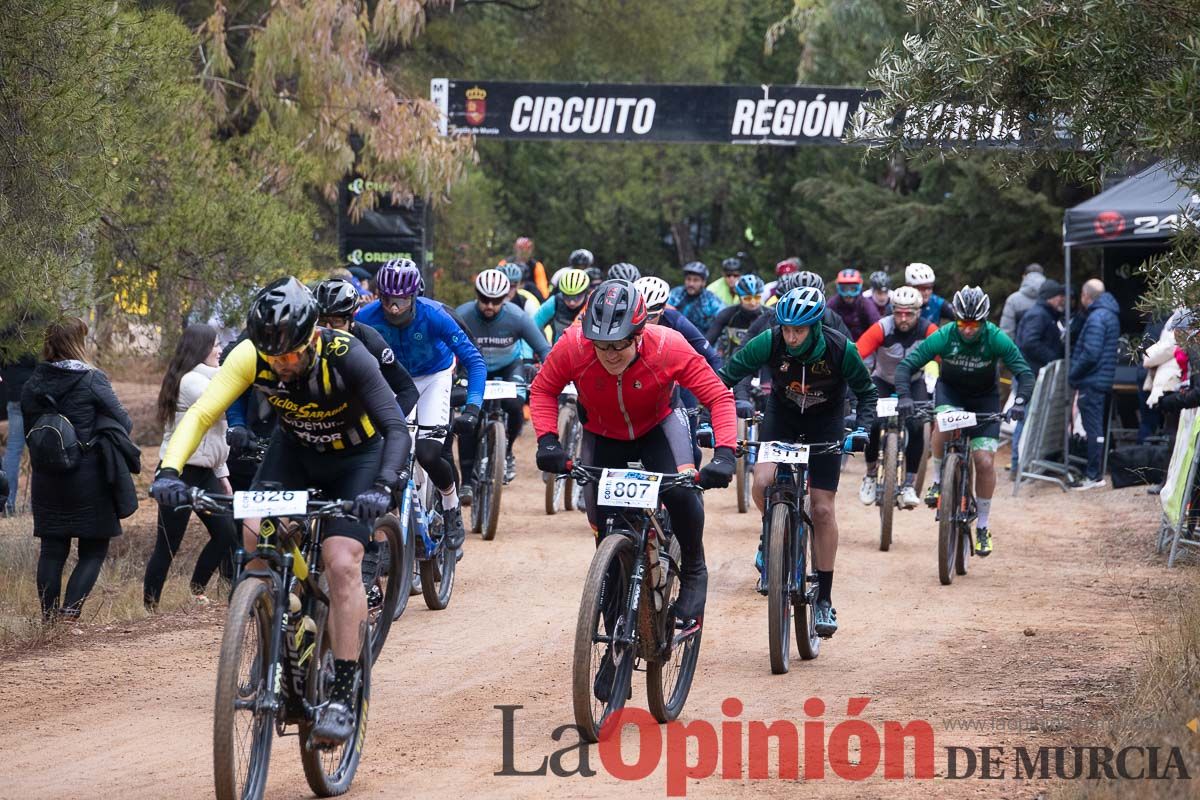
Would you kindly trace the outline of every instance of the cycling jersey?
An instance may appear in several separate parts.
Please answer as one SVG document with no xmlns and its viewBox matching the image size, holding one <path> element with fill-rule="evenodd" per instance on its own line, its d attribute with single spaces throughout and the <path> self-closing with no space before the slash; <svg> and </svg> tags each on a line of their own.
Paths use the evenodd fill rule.
<svg viewBox="0 0 1200 800">
<path fill-rule="evenodd" d="M 374 301 L 361 309 L 356 316 L 357 320 L 373 328 L 381 334 L 403 365 L 414 378 L 436 374 L 452 366 L 455 356 L 466 367 L 468 374 L 468 404 L 481 405 L 486 372 L 484 360 L 464 330 L 438 302 L 417 296 L 414 300 L 415 307 L 410 323 L 402 327 L 389 323 L 384 315 L 380 301 Z"/>
<path fill-rule="evenodd" d="M 728 358 L 739 349 L 748 340 L 747 333 L 751 325 L 761 317 L 774 314 L 760 307 L 749 310 L 738 303 L 722 310 L 716 317 L 705 334 L 706 339 L 724 358 Z"/>
<path fill-rule="evenodd" d="M 877 391 L 854 344 L 836 331 L 824 331 L 821 325 L 812 325 L 808 337 L 795 349 L 787 347 L 779 327 L 775 326 L 752 339 L 729 361 L 719 374 L 729 386 L 757 373 L 761 366 L 769 366 L 772 376 L 771 394 L 781 411 L 785 409 L 800 414 L 841 416 L 845 403 L 845 390 L 848 385 L 858 399 L 857 426 L 868 431 L 875 417 Z"/>
<path fill-rule="evenodd" d="M 732 305 L 738 303 L 738 297 L 735 292 L 728 284 L 723 275 L 712 282 L 705 288 L 726 306 Z"/>
<path fill-rule="evenodd" d="M 827 302 L 827 307 L 839 315 L 845 323 L 850 332 L 850 339 L 857 340 L 873 324 L 879 321 L 879 314 L 874 302 L 861 295 L 849 298 L 836 294 Z"/>
<path fill-rule="evenodd" d="M 678 310 L 701 331 L 706 331 L 713 319 L 725 306 L 718 297 L 706 289 L 701 290 L 697 295 L 689 295 L 683 286 L 679 286 L 672 289 L 668 297 L 668 305 Z"/>
<path fill-rule="evenodd" d="M 736 418 L 731 394 L 712 370 L 679 333 L 660 325 L 649 325 L 642 331 L 636 359 L 618 376 L 611 375 L 599 362 L 592 344 L 577 326 L 570 328 L 551 351 L 531 388 L 530 409 L 537 436 L 558 432 L 558 397 L 564 387 L 573 381 L 578 391 L 578 403 L 583 412 L 585 430 L 612 439 L 631 440 L 644 436 L 672 413 L 671 398 L 676 383 L 695 394 L 711 412 L 716 446 L 734 447 L 736 443 Z"/>
<path fill-rule="evenodd" d="M 975 338 L 969 341 L 960 336 L 955 323 L 946 324 L 929 336 L 904 358 L 896 368 L 895 381 L 897 393 L 902 397 L 908 396 L 913 373 L 936 357 L 941 357 L 940 382 L 944 382 L 966 395 L 978 396 L 996 392 L 998 388 L 998 365 L 1003 362 L 1018 381 L 1017 395 L 1028 402 L 1032 393 L 1035 379 L 1032 371 L 1012 340 L 997 325 L 985 321 Z"/>
<path fill-rule="evenodd" d="M 920 314 L 920 318 L 937 325 L 943 320 L 954 320 L 953 310 L 943 297 L 932 293 L 929 300 L 923 307 Z"/>
<path fill-rule="evenodd" d="M 902 331 L 896 326 L 894 317 L 888 316 L 869 327 L 855 344 L 860 354 L 865 360 L 874 354 L 875 360 L 872 376 L 894 385 L 896 367 L 903 358 L 937 329 L 933 324 L 920 320 L 907 332 Z"/>
<path fill-rule="evenodd" d="M 394 485 L 407 460 L 409 436 L 394 393 L 382 376 L 377 361 L 360 341 L 344 332 L 320 328 L 308 374 L 292 382 L 281 382 L 248 339 L 235 347 L 218 370 L 206 390 L 178 424 L 162 461 L 162 466 L 180 471 L 211 424 L 249 388 L 264 396 L 277 413 L 279 434 L 302 446 L 318 451 L 351 450 L 377 439 L 381 432 L 386 439 L 378 475 L 387 484 Z"/>
<path fill-rule="evenodd" d="M 349 332 L 364 345 L 379 363 L 383 376 L 395 393 L 403 415 L 407 416 L 417 402 L 418 392 L 411 376 L 397 360 L 394 353 L 376 330 L 356 321 L 351 321 Z M 241 404 L 236 403 L 231 409 Z"/>
<path fill-rule="evenodd" d="M 552 341 L 556 343 L 562 335 L 576 320 L 586 304 L 581 304 L 578 308 L 572 309 L 565 304 L 558 302 L 561 296 L 556 293 L 543 303 L 534 316 L 535 326 L 540 329 L 550 325 L 552 332 Z"/>
<path fill-rule="evenodd" d="M 459 305 L 457 311 L 473 335 L 478 349 L 483 358 L 488 373 L 492 374 L 508 367 L 521 359 L 521 343 L 527 344 L 540 359 L 544 359 L 550 348 L 543 335 L 530 317 L 510 303 L 504 304 L 490 320 L 481 313 L 475 300 Z"/>
<path fill-rule="evenodd" d="M 711 346 L 700 330 L 687 319 L 682 313 L 675 309 L 668 307 L 664 309 L 660 324 L 676 331 L 684 337 L 696 352 L 703 356 L 708 363 L 715 371 L 722 366 L 722 360 L 715 349 Z"/>
</svg>

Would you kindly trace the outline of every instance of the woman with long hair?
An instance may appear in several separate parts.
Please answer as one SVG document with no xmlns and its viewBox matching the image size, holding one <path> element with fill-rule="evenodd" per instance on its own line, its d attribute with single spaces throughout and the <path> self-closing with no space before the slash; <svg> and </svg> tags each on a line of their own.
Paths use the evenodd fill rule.
<svg viewBox="0 0 1200 800">
<path fill-rule="evenodd" d="M 220 347 L 215 329 L 205 324 L 195 324 L 184 329 L 163 379 L 157 403 L 157 417 L 165 429 L 159 456 L 165 453 L 175 426 L 208 385 L 219 365 Z M 190 508 L 170 509 L 160 505 L 155 548 L 148 562 L 144 579 L 144 602 L 148 610 L 156 610 L 168 571 L 185 533 L 191 514 Z M 207 604 L 206 585 L 219 566 L 226 580 L 232 579 L 232 557 L 236 547 L 236 529 L 233 521 L 225 517 L 205 515 L 199 517 L 211 536 L 197 559 L 189 586 L 196 602 Z M 226 425 L 223 419 L 210 428 L 180 476 L 187 484 L 215 493 L 231 493 L 226 463 L 229 451 L 225 438 Z"/>
<path fill-rule="evenodd" d="M 84 601 L 98 578 L 111 539 L 122 534 L 114 489 L 106 475 L 101 453 L 95 448 L 80 446 L 76 464 L 67 469 L 53 468 L 39 460 L 31 449 L 31 502 L 35 535 L 41 542 L 36 581 L 45 620 L 78 618 Z M 22 414 L 31 429 L 43 415 L 60 415 L 71 423 L 79 443 L 91 443 L 101 417 L 112 418 L 128 433 L 132 428 L 131 420 L 117 398 L 106 375 L 87 362 L 87 325 L 80 319 L 69 316 L 47 327 L 41 359 L 21 391 Z M 67 583 L 66 594 L 62 598 L 62 578 L 73 538 L 77 541 L 78 562 Z"/>
</svg>

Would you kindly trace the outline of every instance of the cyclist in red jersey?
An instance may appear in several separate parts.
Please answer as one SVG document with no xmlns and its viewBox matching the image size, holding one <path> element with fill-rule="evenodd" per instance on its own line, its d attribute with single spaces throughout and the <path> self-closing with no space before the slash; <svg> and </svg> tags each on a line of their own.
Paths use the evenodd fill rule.
<svg viewBox="0 0 1200 800">
<path fill-rule="evenodd" d="M 538 437 L 537 468 L 553 474 L 565 472 L 567 456 L 557 437 L 558 396 L 567 383 L 575 382 L 584 431 L 580 462 L 591 466 L 621 468 L 639 460 L 647 470 L 671 474 L 694 469 L 689 427 L 683 415 L 672 410 L 671 396 L 676 383 L 691 392 L 710 410 L 715 439 L 714 458 L 700 470 L 699 484 L 707 489 L 728 487 L 735 468 L 736 418 L 732 394 L 706 362 L 677 331 L 661 326 L 646 326 L 647 315 L 644 300 L 632 283 L 611 279 L 598 286 L 579 325 L 568 328 L 551 351 L 530 389 L 531 418 Z M 700 621 L 708 583 L 703 547 L 704 509 L 698 493 L 677 488 L 661 494 L 681 549 L 680 592 L 674 611 L 680 619 Z M 594 484 L 584 490 L 588 519 L 595 532 L 607 511 L 598 507 Z"/>
</svg>

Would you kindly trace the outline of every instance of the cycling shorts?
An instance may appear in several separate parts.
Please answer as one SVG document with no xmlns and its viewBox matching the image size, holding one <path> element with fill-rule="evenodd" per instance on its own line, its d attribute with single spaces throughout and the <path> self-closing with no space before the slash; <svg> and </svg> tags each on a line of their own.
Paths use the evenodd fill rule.
<svg viewBox="0 0 1200 800">
<path fill-rule="evenodd" d="M 341 450 L 315 451 L 296 442 L 277 429 L 271 439 L 252 485 L 255 489 L 266 488 L 265 484 L 274 484 L 283 489 L 319 489 L 325 499 L 353 500 L 360 494 L 372 488 L 379 474 L 384 448 L 384 438 L 377 437 L 357 447 Z M 352 538 L 365 546 L 369 539 L 369 531 L 366 525 L 356 520 L 340 517 L 333 517 L 325 521 L 324 535 Z"/>
<path fill-rule="evenodd" d="M 840 414 L 827 414 L 814 415 L 797 413 L 793 404 L 779 401 L 772 394 L 767 400 L 765 416 L 759 432 L 760 441 L 806 442 L 817 443 L 840 442 L 844 436 L 844 417 Z M 840 480 L 842 456 L 836 453 L 810 455 L 808 467 L 809 487 L 833 492 L 837 491 Z"/>
<path fill-rule="evenodd" d="M 935 414 L 950 409 L 961 409 L 982 414 L 994 414 L 1000 412 L 1000 402 L 998 390 L 987 394 L 979 395 L 964 394 L 939 379 L 935 391 Z M 1000 422 L 996 421 L 967 429 L 965 433 L 970 437 L 970 451 L 980 450 L 993 453 L 999 448 Z"/>
<path fill-rule="evenodd" d="M 450 421 L 451 401 L 450 397 L 454 374 L 453 366 L 446 369 L 429 375 L 412 377 L 420 397 L 408 420 L 423 426 L 448 426 Z M 420 431 L 417 438 L 422 439 L 432 438 L 442 441 L 445 436 L 435 436 L 429 431 Z"/>
</svg>

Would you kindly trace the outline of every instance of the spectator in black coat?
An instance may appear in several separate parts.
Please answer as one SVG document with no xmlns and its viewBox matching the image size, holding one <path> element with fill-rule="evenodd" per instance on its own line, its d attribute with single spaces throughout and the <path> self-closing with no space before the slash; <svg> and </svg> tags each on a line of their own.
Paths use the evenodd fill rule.
<svg viewBox="0 0 1200 800">
<path fill-rule="evenodd" d="M 1062 284 L 1052 279 L 1045 279 L 1039 286 L 1037 304 L 1022 313 L 1017 324 L 1015 341 L 1035 375 L 1047 364 L 1064 356 L 1064 345 L 1062 339 L 1061 321 L 1065 304 L 1065 290 Z M 1011 449 L 1011 472 L 1015 480 L 1018 473 L 1019 461 L 1019 441 L 1024 425 L 1024 418 L 1015 425 Z"/>
<path fill-rule="evenodd" d="M 107 477 L 100 448 L 84 449 L 78 464 L 68 472 L 47 472 L 32 462 L 31 502 L 35 535 L 41 542 L 36 581 L 44 618 L 76 618 L 96 581 L 107 552 L 109 540 L 122 534 L 114 490 Z M 131 419 L 115 395 L 106 374 L 86 362 L 86 324 L 78 318 L 66 318 L 47 327 L 42 357 L 22 390 L 22 413 L 31 426 L 42 414 L 55 411 L 70 420 L 80 442 L 91 442 L 99 418 L 114 418 L 127 433 L 132 427 Z M 62 579 L 72 539 L 77 540 L 78 560 L 62 597 Z"/>
</svg>

